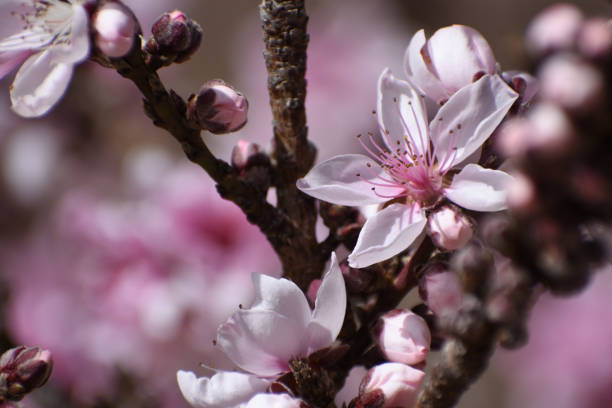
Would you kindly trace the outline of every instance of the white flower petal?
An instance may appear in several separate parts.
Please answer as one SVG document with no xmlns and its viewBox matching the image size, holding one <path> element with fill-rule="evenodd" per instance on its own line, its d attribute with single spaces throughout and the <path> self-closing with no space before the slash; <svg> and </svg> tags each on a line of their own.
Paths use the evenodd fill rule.
<svg viewBox="0 0 612 408">
<path fill-rule="evenodd" d="M 5 76 L 24 61 L 31 55 L 31 51 L 16 51 L 14 52 L 5 52 L 0 54 L 0 80 Z"/>
<path fill-rule="evenodd" d="M 407 140 L 413 154 L 423 154 L 428 151 L 429 145 L 427 118 L 426 110 L 422 98 L 410 83 L 395 78 L 390 71 L 387 67 L 379 77 L 378 90 L 377 111 L 379 122 L 382 127 L 381 132 L 383 139 L 392 152 L 399 148 L 404 152 Z"/>
<path fill-rule="evenodd" d="M 420 208 L 396 203 L 387 207 L 368 219 L 362 228 L 355 248 L 348 258 L 350 266 L 356 268 L 362 268 L 387 259 L 401 252 L 410 246 L 422 232 L 426 224 L 427 220 Z"/>
<path fill-rule="evenodd" d="M 253 305 L 249 310 L 271 310 L 284 316 L 295 323 L 300 327 L 305 328 L 311 318 L 311 309 L 305 296 L 299 287 L 293 282 L 283 278 L 276 278 L 253 272 L 252 276 L 255 292 L 255 299 Z"/>
<path fill-rule="evenodd" d="M 404 66 L 407 77 L 429 97 L 435 101 L 447 100 L 450 95 L 446 91 L 443 85 L 440 81 L 433 73 L 429 71 L 428 67 L 425 63 L 421 50 L 425 46 L 426 40 L 424 31 L 422 28 L 413 36 L 405 53 L 404 58 Z"/>
<path fill-rule="evenodd" d="M 56 58 L 63 63 L 75 63 L 83 61 L 89 56 L 90 48 L 89 25 L 89 19 L 88 14 L 85 8 L 78 4 L 73 4 L 73 13 L 71 22 L 70 37 L 69 42 L 54 44 L 52 48 L 57 48 L 62 51 L 56 55 Z"/>
<path fill-rule="evenodd" d="M 481 146 L 489 137 L 502 120 L 518 96 L 499 76 L 486 75 L 477 81 L 460 89 L 442 106 L 430 124 L 430 136 L 436 150 L 436 156 L 445 168 L 449 168 L 462 162 Z"/>
<path fill-rule="evenodd" d="M 40 116 L 48 112 L 63 95 L 72 77 L 73 64 L 54 63 L 52 49 L 47 49 L 28 58 L 19 70 L 16 76 L 10 92 L 13 110 L 20 115 L 26 117 L 33 117 Z"/>
<path fill-rule="evenodd" d="M 309 342 L 309 347 L 314 351 L 329 345 L 336 339 L 342 327 L 346 311 L 346 305 L 347 301 L 345 283 L 335 253 L 332 253 L 329 268 L 325 274 L 315 300 L 315 308 L 312 317 L 311 326 L 318 325 L 326 329 L 329 334 L 328 338 L 323 337 L 316 340 L 311 338 Z"/>
<path fill-rule="evenodd" d="M 429 71 L 433 72 L 443 83 L 448 95 L 452 94 L 473 81 L 474 75 L 480 72 L 487 74 L 494 74 L 497 70 L 495 58 L 489 45 L 482 35 L 472 28 L 461 25 L 453 25 L 437 30 L 426 43 L 422 52 L 429 56 L 426 60 Z"/>
<path fill-rule="evenodd" d="M 295 322 L 277 312 L 268 310 L 239 310 L 217 329 L 217 344 L 235 364 L 244 370 L 263 377 L 274 376 L 289 370 L 288 362 L 292 358 L 305 356 L 307 349 L 306 329 Z"/>
<path fill-rule="evenodd" d="M 379 196 L 372 191 L 372 182 L 379 183 L 378 177 L 386 174 L 384 170 L 372 159 L 366 156 L 357 154 L 348 154 L 334 157 L 317 165 L 303 178 L 297 181 L 297 187 L 305 193 L 318 199 L 336 204 L 351 206 L 356 206 L 381 203 L 390 200 Z M 384 197 L 400 195 L 404 189 L 397 187 L 386 187 L 376 185 L 376 192 Z M 369 162 L 372 167 L 366 167 Z"/>
<path fill-rule="evenodd" d="M 252 375 L 235 372 L 227 372 L 221 371 L 215 374 L 210 378 L 205 377 L 197 378 L 193 372 L 179 370 L 177 373 L 177 381 L 181 392 L 190 405 L 199 408 L 232 408 L 247 401 L 256 394 L 261 392 L 265 392 L 271 382 Z"/>
<path fill-rule="evenodd" d="M 275 394 L 265 393 L 267 394 L 260 393 L 262 394 L 255 395 L 245 406 L 240 408 L 300 408 L 302 405 L 301 400 L 293 398 L 287 394 Z"/>
<path fill-rule="evenodd" d="M 513 180 L 512 176 L 500 170 L 487 169 L 475 164 L 468 164 L 461 172 L 454 176 L 453 180 L 450 186 L 445 190 L 444 195 L 450 200 L 462 207 L 470 210 L 488 212 L 498 211 L 506 209 L 506 200 L 507 188 Z"/>
</svg>

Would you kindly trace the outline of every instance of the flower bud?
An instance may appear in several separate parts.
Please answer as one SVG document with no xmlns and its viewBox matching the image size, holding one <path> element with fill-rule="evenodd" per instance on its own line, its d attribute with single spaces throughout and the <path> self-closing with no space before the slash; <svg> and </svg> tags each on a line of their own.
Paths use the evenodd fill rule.
<svg viewBox="0 0 612 408">
<path fill-rule="evenodd" d="M 541 89 L 540 94 L 541 98 L 557 104 L 572 112 L 587 112 L 591 110 L 603 99 L 604 80 L 601 73 L 591 65 L 578 58 L 569 56 L 556 56 L 547 60 L 541 69 L 539 77 L 541 78 Z"/>
<path fill-rule="evenodd" d="M 231 163 L 234 168 L 240 170 L 245 170 L 254 165 L 265 165 L 269 163 L 269 157 L 263 152 L 261 152 L 261 147 L 257 144 L 240 139 L 234 147 L 231 154 Z"/>
<path fill-rule="evenodd" d="M 507 194 L 507 201 L 508 205 L 512 210 L 525 213 L 533 209 L 536 203 L 536 199 L 537 195 L 535 186 L 531 179 L 526 175 L 522 173 L 514 173 L 512 181 L 508 187 Z"/>
<path fill-rule="evenodd" d="M 159 54 L 173 54 L 177 55 L 176 62 L 183 62 L 197 50 L 201 42 L 203 32 L 200 26 L 180 11 L 174 9 L 174 11 L 162 14 L 154 23 L 152 29 L 153 38 L 154 42 L 147 44 L 147 50 Z"/>
<path fill-rule="evenodd" d="M 383 353 L 389 361 L 407 364 L 417 364 L 423 362 L 426 358 L 429 351 L 431 340 L 431 336 L 429 328 L 424 319 L 409 310 L 395 309 L 383 315 L 379 320 L 374 330 L 377 343 Z"/>
<path fill-rule="evenodd" d="M 579 9 L 573 5 L 560 3 L 549 7 L 536 16 L 527 28 L 526 37 L 527 46 L 532 55 L 537 56 L 541 56 L 552 52 L 571 48 L 574 44 L 579 30 L 583 21 L 583 16 Z"/>
<path fill-rule="evenodd" d="M 560 155 L 568 152 L 573 144 L 574 130 L 569 118 L 565 112 L 557 105 L 550 103 L 540 103 L 529 112 L 528 118 L 532 127 L 532 131 L 529 141 L 529 148 L 544 154 L 553 156 Z"/>
<path fill-rule="evenodd" d="M 117 2 L 106 2 L 102 7 L 96 10 L 92 18 L 92 24 L 94 32 L 95 45 L 102 53 L 111 58 L 116 58 L 121 57 L 129 53 L 134 46 L 136 34 L 140 31 L 138 24 L 130 10 L 122 4 Z"/>
<path fill-rule="evenodd" d="M 515 70 L 502 72 L 503 79 L 519 94 L 519 104 L 522 105 L 528 104 L 538 91 L 539 87 L 538 80 L 534 77 L 526 72 Z"/>
<path fill-rule="evenodd" d="M 28 393 L 34 389 L 40 387 L 45 384 L 51 374 L 53 363 L 52 357 L 50 351 L 35 347 L 20 346 L 7 350 L 0 358 L 0 397 L 13 401 L 19 401 Z"/>
<path fill-rule="evenodd" d="M 215 134 L 222 134 L 236 131 L 243 127 L 247 121 L 248 101 L 242 94 L 238 92 L 221 80 L 211 80 L 204 84 L 197 95 L 193 95 L 189 100 L 188 113 L 189 120 L 194 120 L 203 128 Z"/>
<path fill-rule="evenodd" d="M 418 390 L 424 377 L 425 373 L 422 371 L 401 363 L 386 363 L 374 367 L 368 371 L 368 373 L 361 382 L 359 395 L 355 405 L 358 408 L 368 408 L 379 407 L 383 408 L 400 407 L 412 407 L 416 399 Z"/>
<path fill-rule="evenodd" d="M 448 250 L 454 250 L 464 246 L 473 237 L 473 232 L 471 224 L 467 217 L 457 210 L 449 206 L 444 206 L 432 214 L 428 219 L 428 227 L 429 233 L 434 244 L 440 248 Z"/>
<path fill-rule="evenodd" d="M 463 294 L 460 282 L 457 274 L 440 263 L 434 263 L 426 269 L 419 283 L 419 294 L 431 311 L 433 311 L 437 316 L 441 316 L 447 312 L 452 311 L 456 311 L 460 308 Z"/>
<path fill-rule="evenodd" d="M 601 58 L 609 55 L 612 51 L 612 24 L 610 21 L 603 18 L 593 18 L 584 23 L 580 31 L 578 38 L 578 47 L 582 54 L 589 58 Z"/>
</svg>

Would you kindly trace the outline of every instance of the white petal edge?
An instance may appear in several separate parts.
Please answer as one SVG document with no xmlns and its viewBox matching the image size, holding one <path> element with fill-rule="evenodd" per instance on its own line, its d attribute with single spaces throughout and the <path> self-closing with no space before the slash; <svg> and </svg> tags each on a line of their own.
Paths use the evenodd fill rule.
<svg viewBox="0 0 612 408">
<path fill-rule="evenodd" d="M 386 68 L 379 77 L 378 84 L 377 111 L 379 124 L 382 128 L 381 135 L 390 151 L 394 151 L 399 148 L 405 151 L 406 139 L 414 154 L 423 154 L 429 150 L 429 143 L 427 115 L 422 98 L 413 85 L 406 81 L 398 79 L 391 73 L 390 69 Z"/>
<path fill-rule="evenodd" d="M 215 374 L 211 378 L 205 377 L 197 378 L 193 372 L 179 370 L 177 373 L 177 380 L 180 390 L 184 397 L 193 407 L 202 408 L 227 408 L 234 407 L 241 403 L 248 401 L 251 397 L 261 392 L 265 392 L 271 382 L 252 375 L 235 372 L 227 372 L 221 371 Z"/>
<path fill-rule="evenodd" d="M 495 58 L 489 45 L 482 35 L 473 28 L 462 25 L 452 25 L 439 29 L 430 37 L 425 46 L 427 54 L 430 58 L 431 62 L 429 69 L 436 74 L 442 83 L 448 95 L 452 94 L 472 82 L 475 74 L 481 72 L 488 74 L 494 74 L 497 68 Z"/>
<path fill-rule="evenodd" d="M 303 192 L 315 198 L 335 204 L 351 206 L 378 204 L 389 200 L 389 198 L 380 197 L 373 192 L 371 182 L 381 182 L 377 178 L 385 173 L 373 159 L 364 155 L 356 154 L 346 154 L 331 158 L 317 165 L 303 178 L 297 181 L 297 188 Z M 401 194 L 404 189 L 397 187 L 390 187 L 376 186 L 376 191 L 382 196 L 392 196 Z M 368 162 L 372 167 L 366 167 Z"/>
<path fill-rule="evenodd" d="M 506 200 L 507 188 L 513 180 L 512 176 L 500 170 L 487 169 L 475 164 L 468 164 L 462 171 L 455 175 L 451 184 L 443 193 L 450 200 L 462 207 L 471 210 L 485 212 L 501 211 L 507 208 Z"/>
<path fill-rule="evenodd" d="M 449 96 L 440 81 L 428 68 L 424 61 L 421 52 L 426 43 L 425 34 L 423 28 L 414 34 L 406 50 L 404 57 L 404 67 L 407 77 L 423 92 L 430 98 L 438 103 L 443 100 L 447 100 Z"/>
<path fill-rule="evenodd" d="M 337 337 L 342 327 L 346 311 L 347 298 L 345 284 L 335 253 L 332 252 L 329 268 L 325 274 L 315 300 L 315 307 L 312 318 L 312 322 L 323 327 L 329 331 L 330 337 L 326 344 L 309 344 L 313 351 L 330 345 Z"/>
<path fill-rule="evenodd" d="M 49 49 L 29 57 L 18 71 L 10 91 L 12 109 L 18 114 L 24 117 L 36 117 L 44 115 L 56 104 L 63 95 L 72 77 L 73 64 L 54 63 L 52 54 Z"/>
<path fill-rule="evenodd" d="M 440 163 L 444 164 L 443 168 L 450 168 L 464 161 L 487 140 L 503 119 L 518 96 L 499 76 L 485 75 L 477 81 L 460 89 L 440 108 L 430 125 L 430 136 L 436 150 L 436 155 Z"/>
<path fill-rule="evenodd" d="M 426 224 L 427 220 L 421 209 L 416 207 L 396 203 L 387 207 L 368 219 L 361 230 L 357 243 L 353 251 L 348 257 L 349 265 L 355 268 L 362 268 L 388 259 L 409 247 L 422 232 Z"/>
<path fill-rule="evenodd" d="M 252 273 L 252 279 L 255 291 L 255 299 L 253 305 L 249 310 L 271 310 L 285 316 L 296 323 L 299 326 L 305 328 L 311 318 L 312 313 L 306 297 L 299 287 L 293 282 L 284 278 L 276 278 L 257 273 Z"/>
</svg>

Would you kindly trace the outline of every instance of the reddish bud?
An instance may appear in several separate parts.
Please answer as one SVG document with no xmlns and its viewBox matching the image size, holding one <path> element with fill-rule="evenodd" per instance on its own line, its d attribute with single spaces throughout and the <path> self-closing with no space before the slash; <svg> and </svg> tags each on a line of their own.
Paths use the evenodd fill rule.
<svg viewBox="0 0 612 408">
<path fill-rule="evenodd" d="M 51 374 L 53 363 L 51 353 L 38 347 L 33 347 L 19 346 L 5 352 L 0 358 L 0 400 L 19 401 L 28 393 L 34 389 L 40 387 L 45 384 Z"/>
<path fill-rule="evenodd" d="M 194 21 L 190 19 L 181 11 L 176 10 L 163 14 L 155 21 L 152 27 L 153 41 L 147 44 L 147 51 L 160 54 L 172 54 L 176 55 L 175 62 L 182 62 L 188 59 L 199 47 L 203 34 L 201 27 Z"/>
<path fill-rule="evenodd" d="M 203 128 L 215 134 L 222 134 L 237 131 L 247 123 L 248 101 L 244 96 L 221 80 L 211 80 L 204 84 L 197 95 L 193 95 L 189 100 L 188 113 L 189 119 L 195 121 Z"/>
</svg>

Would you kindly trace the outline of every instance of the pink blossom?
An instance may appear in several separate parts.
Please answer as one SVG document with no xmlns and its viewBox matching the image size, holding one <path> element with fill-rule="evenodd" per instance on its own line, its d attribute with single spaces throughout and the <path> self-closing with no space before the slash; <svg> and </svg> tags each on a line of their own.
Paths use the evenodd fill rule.
<svg viewBox="0 0 612 408">
<path fill-rule="evenodd" d="M 132 49 L 135 41 L 135 35 L 139 29 L 136 21 L 130 10 L 120 3 L 116 2 L 107 2 L 95 12 L 92 19 L 92 25 L 94 30 L 95 42 L 96 46 L 107 56 L 112 58 L 124 56 Z"/>
<path fill-rule="evenodd" d="M 266 390 L 272 382 L 246 373 L 219 371 L 210 378 L 206 377 L 197 378 L 193 372 L 179 370 L 177 373 L 177 379 L 181 392 L 190 405 L 197 408 L 230 408 L 237 407 L 259 393 L 267 391 Z"/>
<path fill-rule="evenodd" d="M 289 361 L 295 358 L 308 356 L 312 352 L 331 345 L 339 333 L 343 323 L 346 307 L 346 291 L 341 272 L 334 253 L 332 255 L 329 268 L 325 275 L 317 293 L 314 310 L 311 310 L 306 297 L 296 284 L 284 278 L 278 279 L 259 274 L 253 274 L 253 281 L 255 289 L 255 301 L 251 308 L 238 310 L 223 324 L 219 327 L 217 334 L 217 343 L 233 362 L 244 370 L 264 377 L 277 375 L 289 370 Z"/>
<path fill-rule="evenodd" d="M 445 206 L 434 211 L 430 216 L 428 220 L 428 230 L 434 244 L 440 248 L 448 250 L 454 250 L 463 247 L 473 237 L 473 230 L 470 222 L 466 216 L 459 211 L 448 206 Z"/>
<path fill-rule="evenodd" d="M 427 222 L 428 209 L 445 197 L 464 208 L 477 211 L 497 211 L 505 209 L 505 189 L 512 177 L 501 171 L 484 168 L 472 162 L 474 156 L 505 116 L 518 95 L 497 76 L 486 75 L 477 81 L 460 89 L 442 106 L 428 127 L 427 115 L 422 98 L 410 83 L 395 78 L 387 68 L 380 77 L 377 110 L 381 135 L 387 147 L 380 147 L 370 138 L 375 147 L 371 149 L 364 145 L 372 157 L 356 154 L 339 155 L 316 166 L 306 176 L 297 182 L 298 188 L 313 197 L 336 204 L 355 206 L 393 202 L 367 220 L 361 231 L 356 245 L 348 260 L 351 267 L 360 268 L 388 259 L 410 246 L 423 231 Z M 448 171 L 462 168 L 457 175 Z"/>
<path fill-rule="evenodd" d="M 17 74 L 10 90 L 13 111 L 24 117 L 34 117 L 43 115 L 56 104 L 64 93 L 71 78 L 74 65 L 86 59 L 89 54 L 90 43 L 89 38 L 89 19 L 86 7 L 90 0 L 74 0 L 64 1 L 56 0 L 42 1 L 32 0 L 22 1 L 11 0 L 3 1 L 0 10 L 2 17 L 2 26 L 0 36 L 0 79 L 15 67 L 24 62 Z"/>
<path fill-rule="evenodd" d="M 396 309 L 386 313 L 380 319 L 375 329 L 376 340 L 380 348 L 389 361 L 406 364 L 417 364 L 424 361 L 429 351 L 431 340 L 431 333 L 424 319 L 409 310 Z"/>
<path fill-rule="evenodd" d="M 443 265 L 438 263 L 429 267 L 425 272 L 419 286 L 419 293 L 428 306 L 436 315 L 441 316 L 448 311 L 457 311 L 461 305 L 463 293 L 457 274 Z"/>
<path fill-rule="evenodd" d="M 471 27 L 460 25 L 452 25 L 438 30 L 427 40 L 423 29 L 419 30 L 412 38 L 405 54 L 404 63 L 406 73 L 410 81 L 429 97 L 438 103 L 444 103 L 457 91 L 485 74 L 495 74 L 497 70 L 496 60 L 489 45 L 482 35 Z"/>
<path fill-rule="evenodd" d="M 383 408 L 402 407 L 412 407 L 417 398 L 417 393 L 425 374 L 424 372 L 407 365 L 399 363 L 386 363 L 371 368 L 363 380 L 360 387 L 360 399 L 364 398 L 370 393 L 381 392 L 381 396 L 383 400 L 382 405 L 375 405 Z"/>
</svg>

